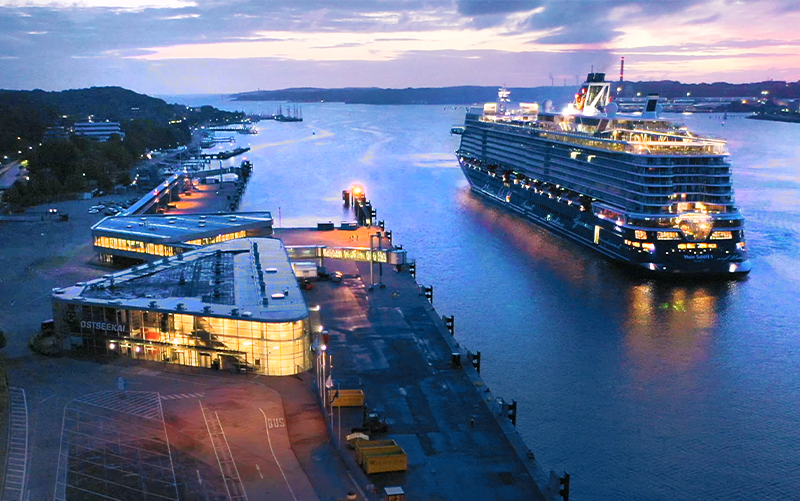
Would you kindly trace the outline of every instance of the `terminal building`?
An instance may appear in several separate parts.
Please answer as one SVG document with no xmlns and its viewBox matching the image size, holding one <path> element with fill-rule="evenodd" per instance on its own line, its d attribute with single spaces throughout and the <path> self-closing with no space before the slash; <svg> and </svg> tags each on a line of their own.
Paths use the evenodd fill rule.
<svg viewBox="0 0 800 501">
<path fill-rule="evenodd" d="M 271 213 L 261 212 L 227 213 L 219 214 L 187 214 L 175 215 L 159 214 L 119 215 L 104 218 L 91 228 L 94 249 L 98 255 L 101 262 L 126 265 L 135 264 L 173 256 L 205 246 L 241 238 L 269 236 L 273 234 Z"/>
<path fill-rule="evenodd" d="M 292 375 L 311 369 L 311 333 L 308 310 L 282 242 L 273 238 L 239 238 L 180 253 L 70 287 L 54 290 L 52 295 L 54 327 L 57 341 L 63 349 L 85 351 L 100 356 L 121 357 L 227 370 L 249 370 L 266 375 Z"/>
</svg>

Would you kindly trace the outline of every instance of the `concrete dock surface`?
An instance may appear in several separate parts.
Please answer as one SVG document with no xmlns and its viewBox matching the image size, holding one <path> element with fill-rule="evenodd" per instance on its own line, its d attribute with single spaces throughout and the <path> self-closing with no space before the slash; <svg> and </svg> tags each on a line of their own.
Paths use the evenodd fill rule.
<svg viewBox="0 0 800 501">
<path fill-rule="evenodd" d="M 0 355 L 10 386 L 27 394 L 28 459 L 24 492 L 32 499 L 52 499 L 57 490 L 59 461 L 65 442 L 69 448 L 76 426 L 95 426 L 98 419 L 116 422 L 121 415 L 132 421 L 117 392 L 133 391 L 164 423 L 165 439 L 169 441 L 179 499 L 232 499 L 230 483 L 223 470 L 213 435 L 214 418 L 229 437 L 228 449 L 248 499 L 315 499 L 336 501 L 354 493 L 357 499 L 379 500 L 385 486 L 402 485 L 408 500 L 492 499 L 524 500 L 553 499 L 545 475 L 457 343 L 406 268 L 399 272 L 391 265 L 373 265 L 375 286 L 369 291 L 369 263 L 327 259 L 327 272 L 341 271 L 345 277 L 341 282 L 319 281 L 304 293 L 309 306 L 320 305 L 319 317 L 330 338 L 332 389 L 363 389 L 369 410 L 379 411 L 388 423 L 388 432 L 372 438 L 393 438 L 408 455 L 409 471 L 367 475 L 358 466 L 343 437 L 362 424 L 363 408 L 323 409 L 315 371 L 286 378 L 225 374 L 211 370 L 125 360 L 96 362 L 68 358 L 53 359 L 28 352 L 27 339 L 51 313 L 50 290 L 108 273 L 93 255 L 89 227 L 104 216 L 87 212 L 98 199 L 63 202 L 29 210 L 41 219 L 0 224 L 0 235 L 3 239 L 0 326 L 9 338 L 9 345 Z M 367 248 L 377 227 L 354 230 L 275 229 L 286 245 L 324 245 Z M 213 212 L 224 210 L 228 200 L 225 186 L 207 185 L 176 202 L 175 212 Z M 44 216 L 51 206 L 71 215 L 68 221 L 57 221 Z M 85 412 L 88 404 L 96 406 L 105 401 L 101 416 Z M 7 453 L 7 430 L 0 430 L 0 452 Z M 461 353 L 461 368 L 452 364 L 452 353 Z M 8 462 L 0 453 L 0 469 Z"/>
</svg>

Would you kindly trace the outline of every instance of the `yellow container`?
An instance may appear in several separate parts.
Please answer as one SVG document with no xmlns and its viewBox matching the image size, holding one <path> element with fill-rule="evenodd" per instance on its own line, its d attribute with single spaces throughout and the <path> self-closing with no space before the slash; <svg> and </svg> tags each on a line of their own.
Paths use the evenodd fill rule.
<svg viewBox="0 0 800 501">
<path fill-rule="evenodd" d="M 401 447 L 396 446 L 390 450 L 379 451 L 377 450 L 370 451 L 370 450 L 365 451 L 362 466 L 367 474 L 396 471 L 406 471 L 408 468 L 407 456 Z"/>
<path fill-rule="evenodd" d="M 359 465 L 363 463 L 365 451 L 384 450 L 391 450 L 394 448 L 398 447 L 395 441 L 390 439 L 384 440 L 374 440 L 360 443 L 356 447 L 356 460 Z"/>
<path fill-rule="evenodd" d="M 362 390 L 354 390 L 346 389 L 344 390 L 338 390 L 338 395 L 333 398 L 332 403 L 332 407 L 362 407 L 364 404 L 364 394 Z M 331 393 L 335 395 L 336 391 L 335 390 Z"/>
</svg>

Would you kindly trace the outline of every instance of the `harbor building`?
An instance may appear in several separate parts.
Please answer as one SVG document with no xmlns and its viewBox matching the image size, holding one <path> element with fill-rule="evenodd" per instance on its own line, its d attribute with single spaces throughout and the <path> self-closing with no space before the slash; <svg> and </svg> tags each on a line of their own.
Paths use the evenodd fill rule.
<svg viewBox="0 0 800 501">
<path fill-rule="evenodd" d="M 272 228 L 273 220 L 269 211 L 253 212 L 212 214 L 147 214 L 105 217 L 91 228 L 93 246 L 101 262 L 117 264 L 135 264 L 173 256 L 205 246 L 241 238 L 270 236 L 273 232 Z"/>
<path fill-rule="evenodd" d="M 262 238 L 241 238 L 205 246 L 65 288 L 54 289 L 52 297 L 54 330 L 57 342 L 63 349 L 112 357 L 121 357 L 227 370 L 247 370 L 266 375 L 292 375 L 311 369 L 311 333 L 308 310 L 289 261 L 286 249 L 280 239 Z"/>
</svg>

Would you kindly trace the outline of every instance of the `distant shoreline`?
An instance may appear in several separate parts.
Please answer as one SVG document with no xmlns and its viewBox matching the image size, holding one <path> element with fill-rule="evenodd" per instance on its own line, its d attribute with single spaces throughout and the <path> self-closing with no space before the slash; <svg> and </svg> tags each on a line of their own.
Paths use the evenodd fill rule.
<svg viewBox="0 0 800 501">
<path fill-rule="evenodd" d="M 786 113 L 784 114 L 756 114 L 750 115 L 744 118 L 757 120 L 774 121 L 792 123 L 800 123 L 800 113 Z"/>
</svg>

